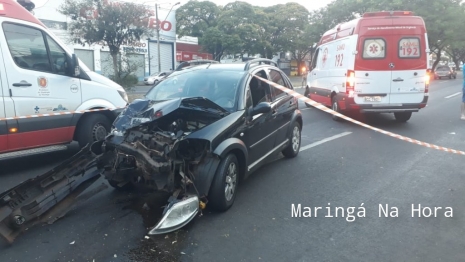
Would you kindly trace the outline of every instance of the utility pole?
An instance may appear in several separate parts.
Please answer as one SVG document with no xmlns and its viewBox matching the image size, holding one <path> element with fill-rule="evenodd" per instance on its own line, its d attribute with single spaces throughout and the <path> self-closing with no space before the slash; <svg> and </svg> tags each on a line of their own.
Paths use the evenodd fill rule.
<svg viewBox="0 0 465 262">
<path fill-rule="evenodd" d="M 160 49 L 160 22 L 158 16 L 158 5 L 156 2 L 155 6 L 156 16 L 156 22 L 157 40 L 157 48 L 158 66 L 158 72 L 161 72 L 161 66 Z"/>
</svg>

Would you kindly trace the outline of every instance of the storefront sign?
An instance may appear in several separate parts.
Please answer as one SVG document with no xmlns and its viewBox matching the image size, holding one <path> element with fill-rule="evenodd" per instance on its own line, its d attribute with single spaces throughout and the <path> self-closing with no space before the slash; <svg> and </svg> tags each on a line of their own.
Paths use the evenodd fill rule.
<svg viewBox="0 0 465 262">
<path fill-rule="evenodd" d="M 130 53 L 147 53 L 148 51 L 149 50 L 145 48 L 141 48 L 127 47 L 123 47 L 123 52 Z"/>
</svg>

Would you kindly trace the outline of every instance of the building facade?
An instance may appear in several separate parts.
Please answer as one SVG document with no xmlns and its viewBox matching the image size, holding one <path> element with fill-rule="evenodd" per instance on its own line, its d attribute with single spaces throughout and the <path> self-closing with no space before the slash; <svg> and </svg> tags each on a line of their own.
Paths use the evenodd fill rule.
<svg viewBox="0 0 465 262">
<path fill-rule="evenodd" d="M 160 69 L 158 65 L 158 53 L 155 17 L 151 17 L 148 26 L 153 29 L 153 34 L 156 37 L 144 37 L 139 41 L 121 47 L 121 54 L 127 58 L 132 67 L 137 67 L 134 73 L 141 82 L 145 76 L 155 73 L 174 69 L 181 60 L 184 53 L 190 50 L 196 50 L 192 53 L 189 53 L 189 57 L 202 57 L 207 55 L 201 53 L 197 42 L 197 38 L 185 37 L 178 39 L 176 33 L 176 11 L 169 6 L 168 8 L 160 6 L 158 9 L 158 17 L 161 22 L 160 27 Z M 35 16 L 40 20 L 56 35 L 74 51 L 78 58 L 92 70 L 107 77 L 114 75 L 113 64 L 108 47 L 103 43 L 98 43 L 91 45 L 74 44 L 67 30 L 67 26 L 72 20 L 56 11 L 63 2 L 62 0 L 49 0 L 43 6 L 37 7 L 34 11 Z M 180 51 L 181 57 L 178 56 L 177 45 L 177 41 L 182 46 Z"/>
</svg>

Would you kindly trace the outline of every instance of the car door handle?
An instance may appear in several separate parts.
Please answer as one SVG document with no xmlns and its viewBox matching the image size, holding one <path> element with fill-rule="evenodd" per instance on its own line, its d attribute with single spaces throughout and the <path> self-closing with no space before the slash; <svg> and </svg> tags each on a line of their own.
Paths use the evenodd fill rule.
<svg viewBox="0 0 465 262">
<path fill-rule="evenodd" d="M 13 83 L 13 86 L 16 87 L 28 87 L 33 85 L 25 81 L 21 81 L 20 83 Z"/>
<path fill-rule="evenodd" d="M 395 82 L 400 82 L 405 81 L 403 79 L 399 78 L 392 80 Z"/>
</svg>

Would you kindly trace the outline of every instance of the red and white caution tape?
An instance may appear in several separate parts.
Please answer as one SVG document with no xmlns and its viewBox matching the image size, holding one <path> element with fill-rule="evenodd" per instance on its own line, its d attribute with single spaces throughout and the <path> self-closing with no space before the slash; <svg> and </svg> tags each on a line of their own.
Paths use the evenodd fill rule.
<svg viewBox="0 0 465 262">
<path fill-rule="evenodd" d="M 0 118 L 0 121 L 13 120 L 22 119 L 35 118 L 53 116 L 67 115 L 74 114 L 81 114 L 89 112 L 106 111 L 112 111 L 125 108 L 126 107 L 118 107 L 116 108 L 108 108 L 94 109 L 75 111 L 70 111 L 53 113 L 43 114 L 28 115 L 22 116 L 9 117 L 5 118 Z"/>
<path fill-rule="evenodd" d="M 314 107 L 327 113 L 329 113 L 345 120 L 364 127 L 383 134 L 405 141 L 415 144 L 442 151 L 455 154 L 465 155 L 465 152 L 435 145 L 424 142 L 407 137 L 400 135 L 387 131 L 368 125 L 336 112 L 317 102 L 294 91 L 285 87 L 268 80 L 255 75 L 253 76 L 262 81 L 267 83 L 272 86 L 297 98 L 304 102 L 309 104 Z"/>
</svg>

